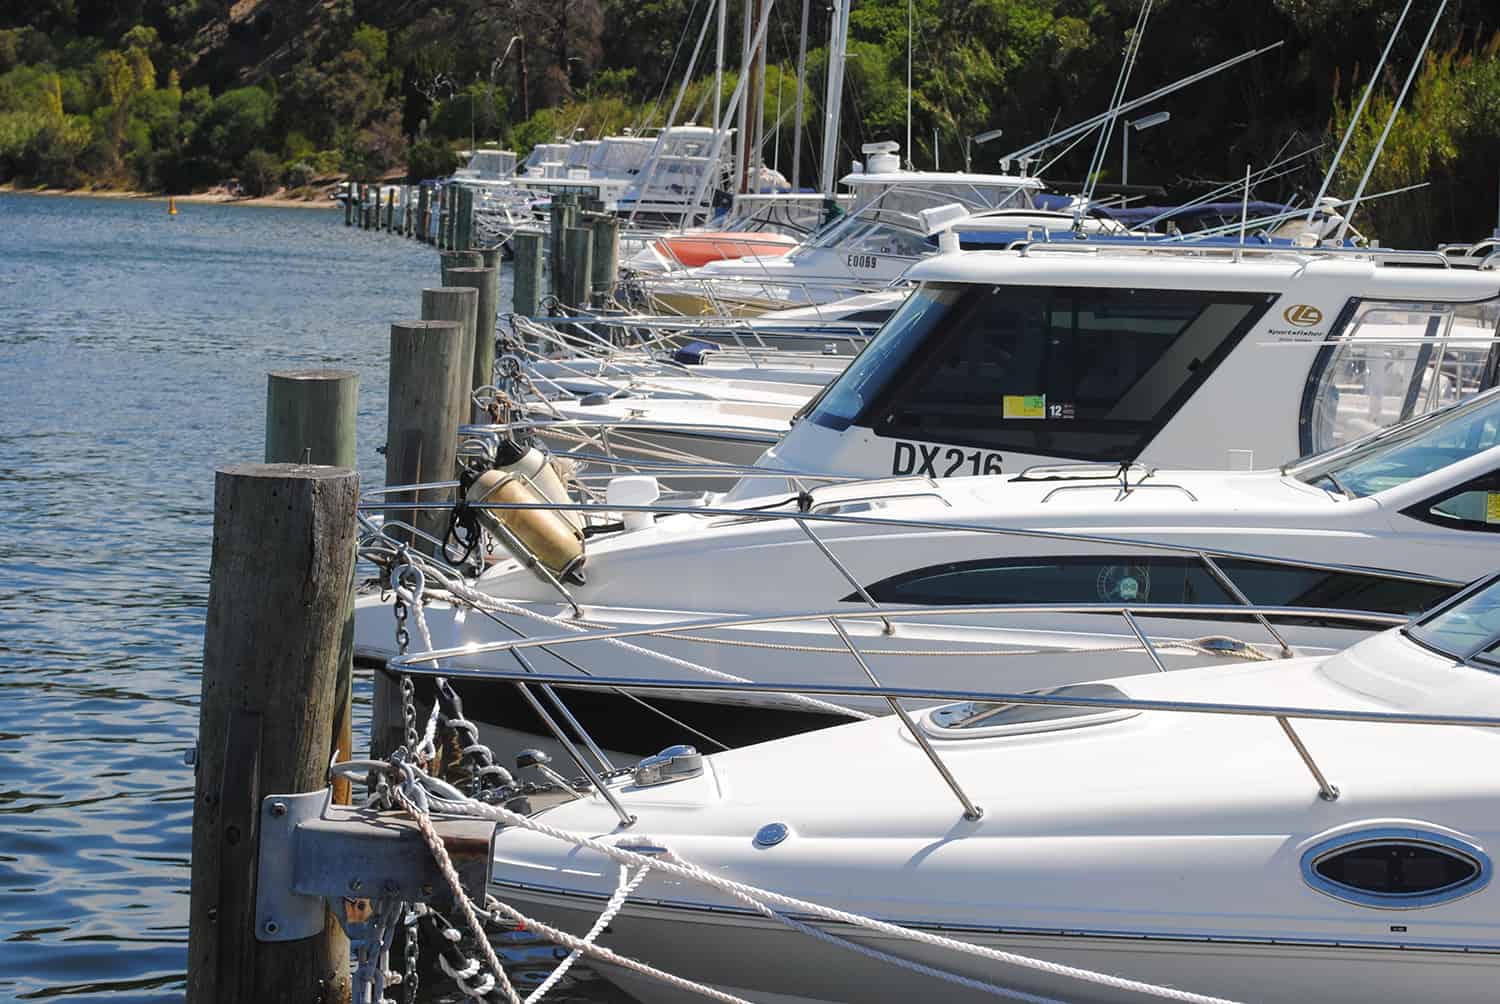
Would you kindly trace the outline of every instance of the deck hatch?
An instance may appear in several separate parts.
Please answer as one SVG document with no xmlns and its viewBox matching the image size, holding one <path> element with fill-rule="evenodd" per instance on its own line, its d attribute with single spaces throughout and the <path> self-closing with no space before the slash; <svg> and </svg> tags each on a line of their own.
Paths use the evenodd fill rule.
<svg viewBox="0 0 1500 1004">
<path fill-rule="evenodd" d="M 1313 888 L 1332 897 L 1358 905 L 1386 909 L 1410 909 L 1434 906 L 1475 893 L 1487 885 L 1491 875 L 1491 860 L 1480 847 L 1462 839 L 1433 831 L 1403 828 L 1384 828 L 1351 832 L 1319 843 L 1302 855 L 1303 878 Z"/>
</svg>

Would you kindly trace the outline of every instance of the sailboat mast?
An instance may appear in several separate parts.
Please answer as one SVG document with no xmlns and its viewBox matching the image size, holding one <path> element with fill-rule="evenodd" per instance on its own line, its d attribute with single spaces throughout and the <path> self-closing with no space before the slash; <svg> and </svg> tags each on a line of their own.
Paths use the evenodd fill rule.
<svg viewBox="0 0 1500 1004">
<path fill-rule="evenodd" d="M 726 24 L 726 11 L 728 0 L 717 0 L 717 35 L 714 92 L 714 120 L 717 125 L 722 112 L 722 86 L 724 59 Z"/>
<path fill-rule="evenodd" d="M 810 0 L 802 0 L 801 26 L 797 66 L 797 85 L 795 98 L 792 179 L 792 188 L 794 192 L 799 191 L 802 156 L 802 143 L 806 62 Z"/>
<path fill-rule="evenodd" d="M 828 75 L 824 117 L 824 128 L 821 173 L 821 192 L 826 197 L 832 197 L 837 169 L 838 130 L 841 108 L 848 0 L 834 0 L 833 17 L 827 73 Z"/>
</svg>

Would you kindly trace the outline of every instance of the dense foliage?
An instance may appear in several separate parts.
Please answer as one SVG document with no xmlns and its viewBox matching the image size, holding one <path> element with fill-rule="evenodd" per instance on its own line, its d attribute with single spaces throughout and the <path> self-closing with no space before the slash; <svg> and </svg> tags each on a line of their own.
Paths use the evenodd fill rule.
<svg viewBox="0 0 1500 1004">
<path fill-rule="evenodd" d="M 0 180 L 64 186 L 97 185 L 179 191 L 237 177 L 248 190 L 301 186 L 345 172 L 367 177 L 407 167 L 415 177 L 444 173 L 470 143 L 501 142 L 520 152 L 555 136 L 661 126 L 680 97 L 678 120 L 712 121 L 714 25 L 709 25 L 690 86 L 678 92 L 711 0 L 39 0 L 0 11 Z M 970 151 L 976 169 L 992 169 L 1001 154 L 1107 107 L 1143 0 L 854 0 L 840 141 L 840 170 L 871 140 L 897 139 L 915 166 L 956 168 Z M 1258 189 L 1259 197 L 1312 196 L 1402 5 L 1392 0 L 1155 0 L 1127 92 L 1134 96 L 1253 47 L 1284 41 L 1277 50 L 1163 101 L 1171 123 L 1131 138 L 1131 180 L 1167 186 L 1174 195 L 1244 175 L 1244 167 L 1324 144 L 1294 172 Z M 1500 13 L 1490 0 L 1452 0 L 1367 189 L 1370 193 L 1431 180 L 1424 190 L 1369 204 L 1358 221 L 1390 242 L 1481 237 L 1495 217 L 1500 156 Z M 792 176 L 796 63 L 802 3 L 782 0 L 772 6 L 767 41 L 765 160 Z M 1438 0 L 1417 0 L 1336 177 L 1334 193 L 1352 192 L 1410 66 Z M 800 172 L 803 185 L 815 182 L 830 14 L 822 1 L 811 4 Z M 1048 179 L 1081 180 L 1096 153 L 1092 137 L 1047 167 Z M 738 65 L 746 1 L 731 3 L 727 20 L 727 63 Z M 1101 181 L 1120 179 L 1119 130 L 1102 157 Z M 967 138 L 997 127 L 1004 137 L 974 148 Z M 906 84 L 909 48 L 913 88 L 908 128 Z"/>
</svg>

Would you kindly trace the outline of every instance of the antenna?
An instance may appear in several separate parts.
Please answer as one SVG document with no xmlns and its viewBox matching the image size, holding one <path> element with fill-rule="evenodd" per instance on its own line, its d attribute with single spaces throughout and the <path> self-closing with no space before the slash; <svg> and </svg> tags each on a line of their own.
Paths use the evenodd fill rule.
<svg viewBox="0 0 1500 1004">
<path fill-rule="evenodd" d="M 1107 148 L 1116 118 L 1121 112 L 1121 105 L 1144 33 L 1144 27 L 1155 0 L 1146 0 L 1142 7 L 1127 49 L 1108 112 L 1085 179 L 1085 190 L 1075 210 L 1075 222 L 1080 221 L 1083 209 L 1092 199 L 1097 182 L 1097 172 L 1102 170 L 1104 152 Z"/>
<path fill-rule="evenodd" d="M 906 113 L 906 152 L 908 168 L 912 167 L 912 61 L 913 37 L 913 9 L 915 0 L 908 0 L 907 76 Z"/>
<path fill-rule="evenodd" d="M 1007 154 L 1005 159 L 1017 160 L 1031 156 L 1065 141 L 1084 134 L 1114 115 L 1123 114 L 1254 58 L 1274 50 L 1285 44 L 1282 40 L 1257 49 L 1251 50 L 1189 75 L 1140 97 L 1063 129 L 1029 145 Z"/>
<path fill-rule="evenodd" d="M 1399 18 L 1374 69 L 1359 103 L 1351 118 L 1341 142 L 1323 179 L 1317 194 L 1310 205 L 1306 221 L 1310 225 L 1313 221 L 1319 203 L 1326 194 L 1336 170 L 1376 84 L 1395 40 L 1411 7 L 1412 0 L 1407 0 Z"/>
<path fill-rule="evenodd" d="M 1445 11 L 1449 0 L 1442 0 L 1419 50 L 1415 56 L 1406 79 L 1368 162 L 1350 204 L 1349 209 L 1335 236 L 1336 244 L 1342 241 L 1360 201 L 1364 190 L 1383 149 L 1384 144 L 1404 101 L 1410 87 L 1422 64 L 1423 59 L 1439 21 Z"/>
<path fill-rule="evenodd" d="M 1244 247 L 1248 222 L 1248 205 L 1251 183 L 1251 165 L 1247 163 L 1245 173 L 1242 201 L 1242 211 L 1240 223 L 1238 247 L 1235 255 L 1237 262 Z"/>
</svg>

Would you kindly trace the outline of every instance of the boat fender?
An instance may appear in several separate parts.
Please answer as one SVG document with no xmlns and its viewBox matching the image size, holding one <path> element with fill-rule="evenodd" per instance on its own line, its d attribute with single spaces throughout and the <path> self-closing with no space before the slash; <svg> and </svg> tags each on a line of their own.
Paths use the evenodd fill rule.
<svg viewBox="0 0 1500 1004">
<path fill-rule="evenodd" d="M 708 355 L 714 352 L 720 351 L 720 345 L 700 340 L 694 340 L 685 343 L 677 348 L 673 353 L 672 360 L 683 365 L 700 365 L 704 363 Z"/>
<path fill-rule="evenodd" d="M 569 494 L 556 465 L 547 454 L 537 447 L 520 443 L 507 437 L 497 444 L 493 466 L 495 470 L 519 476 L 529 481 L 545 501 L 557 504 L 570 504 L 575 501 Z M 556 511 L 574 527 L 581 528 L 584 522 L 582 511 Z"/>
<path fill-rule="evenodd" d="M 582 582 L 582 571 L 586 558 L 583 535 L 580 528 L 572 523 L 563 511 L 540 508 L 504 509 L 481 509 L 476 509 L 479 521 L 519 559 L 529 564 L 533 559 L 558 575 Z M 544 505 L 549 501 L 536 488 L 533 481 L 510 471 L 491 469 L 479 475 L 466 491 L 466 501 L 472 504 Z"/>
</svg>

